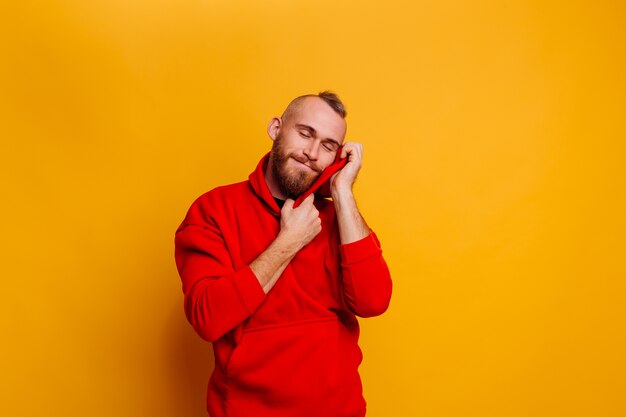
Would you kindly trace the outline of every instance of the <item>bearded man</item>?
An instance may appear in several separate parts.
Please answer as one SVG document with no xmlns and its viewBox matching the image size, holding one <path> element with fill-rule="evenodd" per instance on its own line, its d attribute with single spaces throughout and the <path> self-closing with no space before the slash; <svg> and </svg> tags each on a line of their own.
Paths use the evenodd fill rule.
<svg viewBox="0 0 626 417">
<path fill-rule="evenodd" d="M 208 383 L 207 412 L 213 417 L 363 417 L 367 411 L 358 369 L 363 355 L 358 345 L 359 327 L 358 319 L 380 315 L 387 310 L 391 295 L 392 281 L 378 238 L 359 213 L 352 189 L 362 163 L 363 145 L 355 142 L 344 142 L 346 132 L 345 107 L 335 93 L 325 91 L 295 98 L 280 117 L 271 118 L 267 131 L 273 142 L 271 151 L 263 156 L 246 181 L 215 188 L 196 199 L 175 234 L 175 260 L 182 282 L 185 315 L 197 333 L 214 346 L 215 366 Z M 335 158 L 339 150 L 341 158 L 348 158 L 347 164 L 330 178 L 331 200 L 315 194 L 310 195 L 295 209 L 294 200 L 306 191 Z"/>
</svg>

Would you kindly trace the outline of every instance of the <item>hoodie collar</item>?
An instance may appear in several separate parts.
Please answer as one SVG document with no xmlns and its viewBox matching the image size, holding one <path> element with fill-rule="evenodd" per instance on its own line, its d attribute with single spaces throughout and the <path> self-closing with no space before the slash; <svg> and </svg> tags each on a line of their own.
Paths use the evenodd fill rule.
<svg viewBox="0 0 626 417">
<path fill-rule="evenodd" d="M 279 217 L 281 211 L 269 189 L 265 179 L 265 169 L 269 160 L 270 152 L 267 152 L 261 159 L 257 165 L 256 169 L 249 175 L 249 182 L 254 192 L 266 205 L 272 214 Z"/>
</svg>

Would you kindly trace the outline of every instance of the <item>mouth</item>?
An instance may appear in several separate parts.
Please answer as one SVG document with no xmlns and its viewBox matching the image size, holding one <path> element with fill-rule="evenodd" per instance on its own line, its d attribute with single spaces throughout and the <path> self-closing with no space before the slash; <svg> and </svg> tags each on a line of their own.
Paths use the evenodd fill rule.
<svg viewBox="0 0 626 417">
<path fill-rule="evenodd" d="M 304 166 L 309 170 L 315 172 L 317 172 L 318 171 L 314 169 L 310 166 L 294 158 L 293 158 L 296 162 Z"/>
</svg>

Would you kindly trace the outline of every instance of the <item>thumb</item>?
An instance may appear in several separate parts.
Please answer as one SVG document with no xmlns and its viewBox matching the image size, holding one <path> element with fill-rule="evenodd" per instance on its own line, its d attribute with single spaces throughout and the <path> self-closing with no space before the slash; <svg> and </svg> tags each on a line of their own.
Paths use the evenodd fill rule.
<svg viewBox="0 0 626 417">
<path fill-rule="evenodd" d="M 311 203 L 311 205 L 315 197 L 314 193 L 312 193 L 304 199 L 303 202 Z"/>
<path fill-rule="evenodd" d="M 292 209 L 295 201 L 293 199 L 289 198 L 288 197 L 285 201 L 284 205 L 283 203 L 283 208 L 287 207 L 288 209 Z"/>
</svg>

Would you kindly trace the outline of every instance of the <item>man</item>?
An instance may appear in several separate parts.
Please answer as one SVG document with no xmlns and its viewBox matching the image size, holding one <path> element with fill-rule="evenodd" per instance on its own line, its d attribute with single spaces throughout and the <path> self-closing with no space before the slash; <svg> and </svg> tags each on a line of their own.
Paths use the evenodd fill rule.
<svg viewBox="0 0 626 417">
<path fill-rule="evenodd" d="M 359 213 L 351 190 L 362 162 L 362 144 L 344 141 L 346 129 L 344 105 L 335 94 L 327 91 L 315 95 L 300 96 L 292 101 L 280 118 L 274 117 L 269 124 L 268 133 L 273 142 L 271 151 L 261 159 L 247 181 L 215 188 L 199 197 L 191 206 L 175 237 L 175 259 L 182 282 L 186 317 L 200 336 L 214 345 L 215 367 L 208 384 L 207 409 L 211 417 L 364 417 L 366 407 L 358 370 L 362 355 L 358 345 L 359 325 L 355 316 L 366 317 L 380 315 L 387 309 L 391 295 L 391 278 L 377 238 Z M 345 167 L 331 177 L 331 201 L 311 193 L 296 209 L 293 203 L 333 161 L 342 143 L 341 157 L 349 158 Z"/>
</svg>

